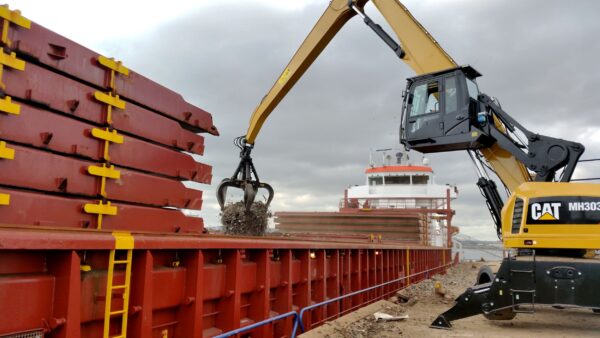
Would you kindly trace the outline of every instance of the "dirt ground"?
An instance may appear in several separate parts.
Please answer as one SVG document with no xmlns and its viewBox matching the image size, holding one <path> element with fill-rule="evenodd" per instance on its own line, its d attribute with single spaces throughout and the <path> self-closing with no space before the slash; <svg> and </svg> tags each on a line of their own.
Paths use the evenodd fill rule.
<svg viewBox="0 0 600 338">
<path fill-rule="evenodd" d="M 405 303 L 399 303 L 397 298 L 379 301 L 352 313 L 314 329 L 300 336 L 304 338 L 317 337 L 333 338 L 402 337 L 523 337 L 529 338 L 542 337 L 600 337 L 600 316 L 587 309 L 567 309 L 561 310 L 537 307 L 534 314 L 519 314 L 511 321 L 490 321 L 479 315 L 455 321 L 451 330 L 442 330 L 429 328 L 429 324 L 440 314 L 451 307 L 455 298 L 474 283 L 480 266 L 484 263 L 462 263 L 451 269 L 445 276 L 436 276 L 431 280 L 427 280 L 401 291 L 402 295 L 409 296 L 410 300 Z M 376 322 L 373 315 L 377 311 L 393 315 L 408 314 L 409 318 L 402 321 L 390 322 Z M 446 296 L 440 296 L 434 289 L 435 281 L 439 281 Z"/>
</svg>

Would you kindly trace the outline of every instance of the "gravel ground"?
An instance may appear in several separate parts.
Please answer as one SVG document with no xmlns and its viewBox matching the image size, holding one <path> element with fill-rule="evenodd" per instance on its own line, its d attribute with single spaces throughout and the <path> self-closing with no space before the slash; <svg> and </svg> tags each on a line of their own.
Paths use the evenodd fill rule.
<svg viewBox="0 0 600 338">
<path fill-rule="evenodd" d="M 511 321 L 490 321 L 479 315 L 453 322 L 453 330 L 442 330 L 429 328 L 429 324 L 440 314 L 452 306 L 456 297 L 468 287 L 473 285 L 479 268 L 486 263 L 462 263 L 452 269 L 445 275 L 434 276 L 433 278 L 411 286 L 399 292 L 402 296 L 380 301 L 305 333 L 300 337 L 350 338 L 385 337 L 490 337 L 497 338 L 511 337 L 542 338 L 565 337 L 600 337 L 600 315 L 592 313 L 590 309 L 569 309 L 561 310 L 537 307 L 535 314 L 519 314 Z M 372 313 L 376 312 L 383 312 L 392 315 L 409 314 L 409 319 L 393 322 L 376 322 Z M 436 282 L 440 283 L 439 293 L 435 291 Z M 409 298 L 407 302 L 399 298 Z"/>
</svg>

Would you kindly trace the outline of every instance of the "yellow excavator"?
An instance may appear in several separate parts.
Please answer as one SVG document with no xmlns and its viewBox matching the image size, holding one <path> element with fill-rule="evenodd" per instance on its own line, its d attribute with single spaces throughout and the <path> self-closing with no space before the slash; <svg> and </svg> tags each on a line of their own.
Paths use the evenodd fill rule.
<svg viewBox="0 0 600 338">
<path fill-rule="evenodd" d="M 600 293 L 594 291 L 600 283 L 600 260 L 593 255 L 600 247 L 600 184 L 571 182 L 573 173 L 585 147 L 578 143 L 550 137 L 531 132 L 503 110 L 498 100 L 480 92 L 476 80 L 482 75 L 471 66 L 459 66 L 398 0 L 370 0 L 394 31 L 399 41 L 398 43 L 365 13 L 366 0 L 333 0 L 270 90 L 252 114 L 246 135 L 236 139 L 235 143 L 240 149 L 241 161 L 231 178 L 223 180 L 216 191 L 219 204 L 224 207 L 227 187 L 243 188 L 246 207 L 250 209 L 259 188 L 268 191 L 267 205 L 273 199 L 273 188 L 259 179 L 250 155 L 259 131 L 268 116 L 347 21 L 357 14 L 387 44 L 398 57 L 417 73 L 417 77 L 409 78 L 403 96 L 400 141 L 407 148 L 426 153 L 466 150 L 473 161 L 479 177 L 477 184 L 485 198 L 499 237 L 508 253 L 495 273 L 483 268 L 475 285 L 457 298 L 454 306 L 436 318 L 430 326 L 437 328 L 451 328 L 451 321 L 479 314 L 493 320 L 510 320 L 519 312 L 532 313 L 537 305 L 547 305 L 562 308 L 572 306 L 590 308 L 600 313 Z M 490 173 L 494 173 L 501 181 L 509 196 L 504 202 Z"/>
</svg>

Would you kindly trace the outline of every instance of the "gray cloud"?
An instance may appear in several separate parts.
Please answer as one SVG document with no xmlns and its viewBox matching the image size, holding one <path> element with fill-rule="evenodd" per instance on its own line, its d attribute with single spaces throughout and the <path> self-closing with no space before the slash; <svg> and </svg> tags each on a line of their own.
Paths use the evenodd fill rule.
<svg viewBox="0 0 600 338">
<path fill-rule="evenodd" d="M 600 46 L 596 41 L 600 26 L 600 3 L 593 1 L 496 1 L 443 2 L 405 1 L 407 6 L 458 63 L 474 65 L 484 75 L 479 83 L 483 91 L 500 99 L 504 108 L 529 128 L 542 133 L 588 143 L 588 154 L 600 157 L 599 147 L 600 124 L 596 100 L 600 85 Z M 279 193 L 273 209 L 320 210 L 335 208 L 345 186 L 363 183 L 363 171 L 367 164 L 370 149 L 397 145 L 401 97 L 406 77 L 414 75 L 360 20 L 355 19 L 345 27 L 270 117 L 258 138 L 254 157 L 261 179 L 272 183 Z M 218 224 L 214 189 L 215 185 L 234 170 L 238 160 L 232 139 L 245 133 L 252 111 L 280 73 L 326 6 L 325 2 L 297 11 L 283 11 L 247 3 L 205 7 L 155 29 L 147 35 L 102 43 L 102 48 L 122 60 L 133 69 L 181 93 L 189 101 L 211 112 L 221 133 L 221 137 L 207 137 L 206 156 L 201 160 L 214 166 L 214 184 L 206 187 L 204 215 L 207 224 Z M 483 201 L 474 183 L 476 179 L 469 158 L 463 153 L 429 155 L 440 183 L 456 183 L 461 191 L 455 222 L 466 233 L 475 237 L 494 239 L 495 233 Z M 373 19 L 383 24 L 384 20 L 369 6 Z M 586 168 L 581 174 L 593 172 Z"/>
</svg>

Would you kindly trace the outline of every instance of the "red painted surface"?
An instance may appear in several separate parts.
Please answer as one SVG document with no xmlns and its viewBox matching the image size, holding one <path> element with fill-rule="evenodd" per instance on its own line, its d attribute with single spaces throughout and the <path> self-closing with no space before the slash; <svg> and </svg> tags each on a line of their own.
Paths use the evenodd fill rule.
<svg viewBox="0 0 600 338">
<path fill-rule="evenodd" d="M 9 37 L 12 42 L 11 48 L 25 57 L 34 59 L 38 62 L 70 75 L 97 87 L 107 88 L 107 70 L 97 63 L 98 54 L 70 40 L 33 22 L 30 29 L 26 29 L 11 25 L 9 32 Z M 213 124 L 211 115 L 205 111 L 186 102 L 181 95 L 154 82 L 130 70 L 129 77 L 117 76 L 115 86 L 121 96 L 133 101 L 186 124 L 197 132 L 208 132 L 218 136 L 218 130 Z"/>
<path fill-rule="evenodd" d="M 21 115 L 0 114 L 0 136 L 6 140 L 19 142 L 36 147 L 50 149 L 64 153 L 91 158 L 97 158 L 101 155 L 96 144 L 98 140 L 89 136 L 89 131 L 93 128 L 98 126 L 91 122 L 84 122 L 56 113 L 21 102 Z M 137 106 L 127 106 L 126 112 L 115 110 L 113 114 L 113 127 L 120 132 L 163 145 L 201 155 L 204 151 L 204 137 L 181 128 L 178 122 L 168 119 L 156 114 L 140 114 L 136 113 Z"/>
<path fill-rule="evenodd" d="M 412 274 L 435 268 L 431 273 L 410 278 L 411 284 L 435 273 L 444 273 L 443 265 L 451 261 L 448 249 L 405 247 L 393 242 L 373 243 L 346 243 L 320 241 L 223 237 L 219 236 L 159 235 L 133 233 L 135 240 L 128 333 L 130 337 L 159 336 L 165 332 L 171 337 L 188 337 L 190 333 L 209 337 L 219 333 L 256 322 L 277 314 L 300 309 L 310 304 L 405 276 L 408 270 Z M 0 334 L 38 329 L 45 330 L 48 337 L 100 337 L 102 332 L 108 251 L 115 246 L 110 232 L 61 230 L 38 230 L 0 226 L 0 299 L 2 311 L 12 316 L 0 316 Z M 315 327 L 324 321 L 338 317 L 363 305 L 392 295 L 408 283 L 399 282 L 312 311 L 304 318 L 307 328 Z M 255 334 L 265 337 L 284 337 L 291 332 L 292 320 L 285 320 L 254 330 Z M 116 270 L 115 283 L 121 283 L 124 274 L 122 270 Z M 79 271 L 80 263 L 91 266 L 90 272 Z M 120 306 L 119 294 L 115 294 L 113 300 L 116 309 Z M 412 260 L 410 270 L 406 264 L 407 252 Z"/>
<path fill-rule="evenodd" d="M 62 227 L 80 229 L 97 229 L 97 215 L 83 212 L 83 205 L 89 203 L 95 203 L 99 201 L 92 199 L 72 198 L 12 189 L 0 188 L 0 193 L 10 194 L 10 206 L 0 206 L 0 218 L 4 224 L 61 228 Z M 120 230 L 149 231 L 169 233 L 184 232 L 201 233 L 204 228 L 202 218 L 187 217 L 178 210 L 141 206 L 115 202 L 111 204 L 117 207 L 117 216 L 104 215 L 102 222 L 102 228 L 108 230 Z"/>
<path fill-rule="evenodd" d="M 124 109 L 113 108 L 110 120 L 107 105 L 93 98 L 96 91 L 107 92 L 110 71 L 97 63 L 98 55 L 33 23 L 32 31 L 10 25 L 9 34 L 13 40 L 3 47 L 17 51 L 18 57 L 26 61 L 24 70 L 16 70 L 6 66 L 1 75 L 4 90 L 20 108 L 20 114 L 0 114 L 0 137 L 15 154 L 13 159 L 0 159 L 0 190 L 10 195 L 10 205 L 0 207 L 0 222 L 24 226 L 85 229 L 99 228 L 99 216 L 82 211 L 85 204 L 97 204 L 100 199 L 111 202 L 117 209 L 117 215 L 102 216 L 102 228 L 108 230 L 131 230 L 170 233 L 203 233 L 203 219 L 185 216 L 178 208 L 201 209 L 202 193 L 185 187 L 181 181 L 186 180 L 209 184 L 212 177 L 210 166 L 200 163 L 184 151 L 202 155 L 204 150 L 204 138 L 194 133 L 204 130 L 217 135 L 210 114 L 185 102 L 179 95 L 147 79 L 133 73 L 123 82 L 120 74 L 115 75 L 119 82 L 113 89 L 127 102 Z M 101 178 L 88 173 L 89 166 L 112 166 L 120 172 L 120 178 L 106 178 L 105 194 L 102 196 Z M 110 143 L 92 136 L 93 128 L 114 128 L 123 138 L 123 142 Z M 124 95 L 120 90 L 129 91 L 130 96 Z"/>
<path fill-rule="evenodd" d="M 38 148 L 47 149 L 66 154 L 94 159 L 99 159 L 102 153 L 100 149 L 102 145 L 98 139 L 91 137 L 90 132 L 96 125 L 84 122 L 23 103 L 21 103 L 21 114 L 17 115 L 0 114 L 0 137 L 4 140 L 17 142 Z M 204 141 L 203 137 L 182 129 L 176 122 L 164 119 L 158 121 L 143 119 L 146 123 L 139 124 L 131 120 L 133 116 L 126 114 L 113 114 L 113 127 L 128 134 L 132 133 L 142 138 L 167 146 L 201 155 L 204 153 Z M 121 119 L 133 127 L 121 125 Z"/>
<path fill-rule="evenodd" d="M 93 198 L 100 198 L 99 192 L 100 178 L 89 174 L 86 169 L 90 166 L 98 166 L 97 162 L 90 162 L 57 155 L 47 152 L 19 146 L 11 145 L 17 154 L 14 160 L 0 161 L 0 176 L 4 185 L 72 195 L 81 195 Z M 193 209 L 201 209 L 202 195 L 201 191 L 186 188 L 181 182 L 122 168 L 116 167 L 120 172 L 121 177 L 117 179 L 108 179 L 106 183 L 106 193 L 112 200 L 160 206 L 168 206 Z"/>
</svg>

